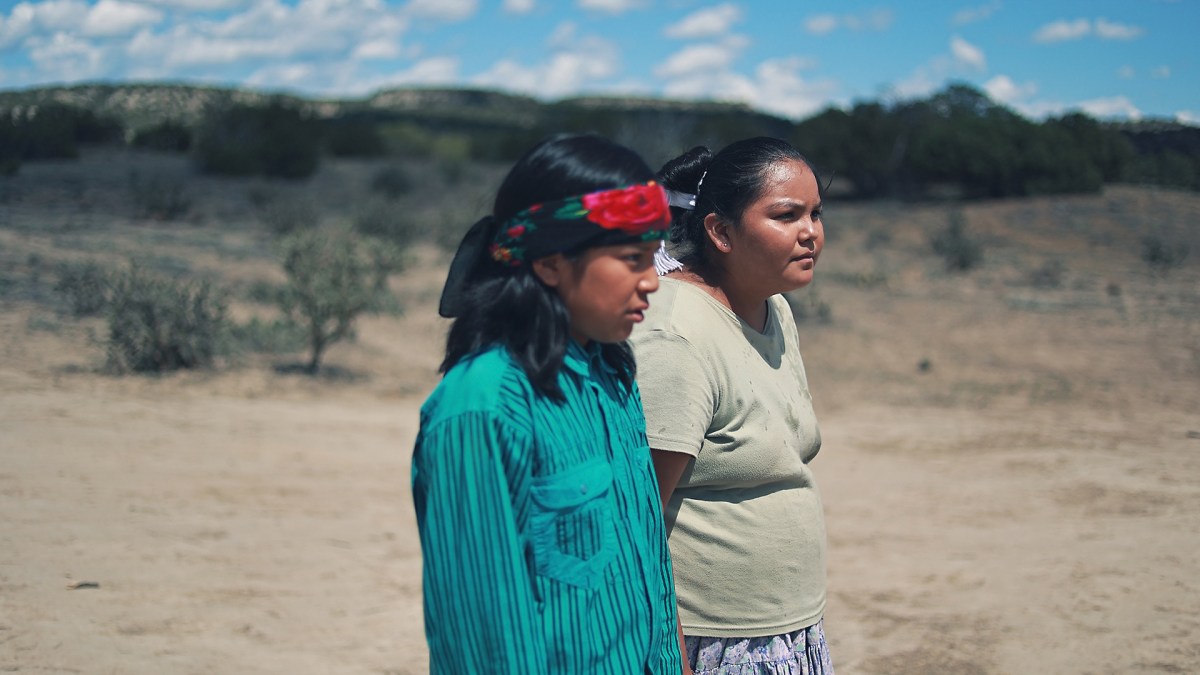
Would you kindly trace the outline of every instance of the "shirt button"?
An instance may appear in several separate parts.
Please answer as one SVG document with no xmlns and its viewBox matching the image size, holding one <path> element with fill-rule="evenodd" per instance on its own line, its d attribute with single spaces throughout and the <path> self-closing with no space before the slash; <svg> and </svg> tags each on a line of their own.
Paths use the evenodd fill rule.
<svg viewBox="0 0 1200 675">
<path fill-rule="evenodd" d="M 580 486 L 580 490 L 581 494 L 585 494 L 588 492 L 588 488 L 586 484 L 584 484 Z"/>
</svg>

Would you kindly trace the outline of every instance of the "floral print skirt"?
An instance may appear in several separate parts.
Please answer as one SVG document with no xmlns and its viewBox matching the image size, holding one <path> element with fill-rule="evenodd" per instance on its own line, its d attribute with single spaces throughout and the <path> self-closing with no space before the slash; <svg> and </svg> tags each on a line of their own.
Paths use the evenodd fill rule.
<svg viewBox="0 0 1200 675">
<path fill-rule="evenodd" d="M 833 675 L 834 671 L 824 634 L 822 620 L 815 625 L 782 635 L 750 638 L 729 638 L 694 636 L 685 636 L 686 655 L 696 675 Z"/>
</svg>

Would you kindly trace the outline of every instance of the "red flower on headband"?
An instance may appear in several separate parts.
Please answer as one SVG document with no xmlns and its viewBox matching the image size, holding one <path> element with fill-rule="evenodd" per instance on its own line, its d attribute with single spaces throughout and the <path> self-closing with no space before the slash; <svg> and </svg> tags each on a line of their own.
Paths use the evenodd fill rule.
<svg viewBox="0 0 1200 675">
<path fill-rule="evenodd" d="M 586 218 L 605 229 L 617 229 L 632 234 L 641 234 L 653 229 L 661 229 L 670 223 L 670 217 L 668 199 L 662 187 L 653 182 L 647 184 L 589 194 L 581 198 L 582 204 L 587 211 Z"/>
</svg>

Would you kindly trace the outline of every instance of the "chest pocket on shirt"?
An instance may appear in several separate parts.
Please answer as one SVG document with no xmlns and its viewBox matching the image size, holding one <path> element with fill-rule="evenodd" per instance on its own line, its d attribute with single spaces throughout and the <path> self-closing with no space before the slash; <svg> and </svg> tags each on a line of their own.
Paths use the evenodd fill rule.
<svg viewBox="0 0 1200 675">
<path fill-rule="evenodd" d="M 609 498 L 613 477 L 611 466 L 604 462 L 595 460 L 552 475 L 535 478 L 531 488 L 535 506 L 531 518 L 537 572 L 546 577 L 587 589 L 597 589 L 604 583 L 604 573 L 614 557 L 616 546 L 613 516 Z"/>
</svg>

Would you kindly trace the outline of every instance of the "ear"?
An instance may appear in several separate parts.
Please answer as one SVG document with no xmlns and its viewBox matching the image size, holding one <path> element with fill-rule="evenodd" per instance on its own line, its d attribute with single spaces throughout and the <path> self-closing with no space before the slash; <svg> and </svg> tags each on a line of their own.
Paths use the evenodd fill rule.
<svg viewBox="0 0 1200 675">
<path fill-rule="evenodd" d="M 531 270 L 546 286 L 556 288 L 562 283 L 568 262 L 563 254 L 558 253 L 538 258 L 531 263 Z"/>
<path fill-rule="evenodd" d="M 728 224 L 719 216 L 715 213 L 710 213 L 705 216 L 703 226 L 709 239 L 719 252 L 728 252 L 731 248 Z"/>
</svg>

